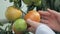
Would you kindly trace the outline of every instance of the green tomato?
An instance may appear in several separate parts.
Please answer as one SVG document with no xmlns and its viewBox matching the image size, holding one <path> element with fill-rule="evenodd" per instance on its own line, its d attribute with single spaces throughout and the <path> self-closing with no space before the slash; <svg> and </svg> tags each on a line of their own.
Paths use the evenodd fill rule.
<svg viewBox="0 0 60 34">
<path fill-rule="evenodd" d="M 27 29 L 27 25 L 24 19 L 19 19 L 15 21 L 13 25 L 13 26 L 14 29 L 12 29 L 19 32 L 20 31 L 25 31 Z"/>
<path fill-rule="evenodd" d="M 31 2 L 33 2 L 35 6 L 37 6 L 41 5 L 41 0 L 31 0 Z"/>
<path fill-rule="evenodd" d="M 37 6 L 41 5 L 41 0 L 30 0 L 35 4 L 33 5 Z"/>
<path fill-rule="evenodd" d="M 24 3 L 30 6 L 30 4 L 31 6 L 33 2 L 35 6 L 37 6 L 41 5 L 41 0 L 23 0 Z"/>
<path fill-rule="evenodd" d="M 41 0 L 39 0 L 35 2 L 34 5 L 36 6 L 40 6 L 41 4 Z"/>
<path fill-rule="evenodd" d="M 30 6 L 32 3 L 32 1 L 30 0 L 23 0 L 23 1 L 25 4 Z"/>
<path fill-rule="evenodd" d="M 30 0 L 35 3 L 35 2 L 39 2 L 41 0 Z"/>
</svg>

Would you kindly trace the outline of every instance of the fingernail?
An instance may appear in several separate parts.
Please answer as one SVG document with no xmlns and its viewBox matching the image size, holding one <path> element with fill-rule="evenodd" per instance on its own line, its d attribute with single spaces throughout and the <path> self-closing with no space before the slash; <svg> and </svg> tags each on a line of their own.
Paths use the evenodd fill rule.
<svg viewBox="0 0 60 34">
<path fill-rule="evenodd" d="M 28 19 L 27 18 L 27 22 L 30 22 L 32 20 Z"/>
<path fill-rule="evenodd" d="M 28 22 L 30 19 L 27 19 Z"/>
</svg>

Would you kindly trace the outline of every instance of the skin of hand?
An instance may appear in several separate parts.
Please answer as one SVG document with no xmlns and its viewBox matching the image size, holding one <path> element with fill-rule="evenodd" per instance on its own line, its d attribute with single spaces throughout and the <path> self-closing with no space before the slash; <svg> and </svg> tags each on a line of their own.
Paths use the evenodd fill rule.
<svg viewBox="0 0 60 34">
<path fill-rule="evenodd" d="M 56 31 L 60 32 L 60 13 L 57 12 L 53 10 L 47 9 L 47 11 L 39 11 L 40 14 L 42 18 L 41 21 L 42 23 L 46 24 L 52 29 Z"/>
<path fill-rule="evenodd" d="M 41 23 L 38 23 L 29 19 L 26 20 L 27 24 L 29 24 L 31 26 L 28 28 L 28 32 L 29 31 L 35 34 L 35 32 L 37 28 L 40 24 Z"/>
</svg>

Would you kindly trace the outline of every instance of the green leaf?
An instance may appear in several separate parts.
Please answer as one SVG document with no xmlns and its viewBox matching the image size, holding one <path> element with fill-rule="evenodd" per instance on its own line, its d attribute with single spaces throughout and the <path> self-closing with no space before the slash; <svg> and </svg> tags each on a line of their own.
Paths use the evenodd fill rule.
<svg viewBox="0 0 60 34">
<path fill-rule="evenodd" d="M 26 7 L 28 7 L 27 12 L 28 14 L 28 11 L 33 10 L 35 7 L 34 2 L 32 5 L 28 6 Z"/>
<path fill-rule="evenodd" d="M 4 26 L 3 25 L 0 21 L 0 26 Z"/>
<path fill-rule="evenodd" d="M 21 0 L 17 0 L 19 1 L 14 1 L 14 6 L 19 9 L 20 9 L 21 5 L 22 5 Z"/>
<path fill-rule="evenodd" d="M 22 33 L 24 34 L 30 34 L 28 30 L 27 30 Z"/>
<path fill-rule="evenodd" d="M 42 4 L 38 6 L 36 6 L 36 9 L 37 11 L 42 10 Z"/>
<path fill-rule="evenodd" d="M 6 25 L 5 32 L 6 30 L 6 34 L 13 34 L 12 31 L 12 24 L 7 26 Z M 8 29 L 8 30 L 7 31 L 7 29 Z"/>
<path fill-rule="evenodd" d="M 22 0 L 19 0 L 18 5 L 19 3 L 19 8 L 20 8 L 22 4 L 21 1 Z"/>
</svg>

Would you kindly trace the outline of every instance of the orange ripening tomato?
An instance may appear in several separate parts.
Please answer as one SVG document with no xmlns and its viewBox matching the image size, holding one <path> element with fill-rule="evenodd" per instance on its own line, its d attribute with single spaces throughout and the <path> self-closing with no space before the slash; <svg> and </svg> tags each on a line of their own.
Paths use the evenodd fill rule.
<svg viewBox="0 0 60 34">
<path fill-rule="evenodd" d="M 37 11 L 33 10 L 31 11 L 29 11 L 24 17 L 25 20 L 30 19 L 33 21 L 38 22 L 40 22 L 40 15 Z"/>
</svg>

